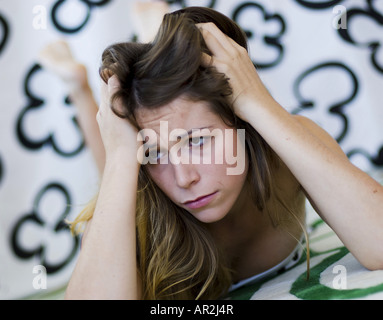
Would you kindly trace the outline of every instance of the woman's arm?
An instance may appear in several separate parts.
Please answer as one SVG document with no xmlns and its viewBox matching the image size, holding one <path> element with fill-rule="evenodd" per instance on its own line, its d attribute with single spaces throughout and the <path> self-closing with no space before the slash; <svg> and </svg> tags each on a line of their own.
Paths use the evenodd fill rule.
<svg viewBox="0 0 383 320">
<path fill-rule="evenodd" d="M 115 159 L 110 158 L 106 163 L 98 200 L 94 214 L 84 239 L 78 261 L 66 291 L 66 299 L 138 299 L 138 289 L 139 280 L 137 276 L 136 251 L 135 216 L 135 198 L 137 183 L 138 170 L 136 165 L 125 165 L 122 160 L 128 158 L 126 153 L 115 154 Z"/>
<path fill-rule="evenodd" d="M 88 81 L 87 72 L 86 67 L 75 60 L 67 43 L 60 40 L 49 44 L 39 53 L 39 63 L 47 70 L 61 78 L 66 85 L 68 90 L 70 99 L 72 103 L 76 108 L 78 121 L 83 133 L 86 144 L 91 151 L 99 171 L 101 175 L 105 165 L 105 153 L 96 119 L 96 115 L 98 111 L 98 105 L 94 98 L 93 93 Z"/>
<path fill-rule="evenodd" d="M 138 299 L 140 291 L 136 257 L 136 232 L 135 211 L 137 184 L 139 165 L 137 158 L 137 151 L 139 147 L 137 140 L 137 130 L 127 121 L 116 116 L 110 108 L 110 98 L 120 85 L 115 77 L 110 77 L 108 86 L 102 83 L 102 100 L 97 117 L 103 142 L 105 146 L 106 160 L 98 199 L 93 217 L 87 228 L 79 258 L 66 292 L 66 299 Z"/>
<path fill-rule="evenodd" d="M 204 55 L 204 63 L 213 65 L 220 71 L 226 74 L 233 89 L 233 101 L 237 115 L 252 125 L 275 151 L 289 168 L 300 183 L 320 215 L 332 228 L 355 257 L 366 267 L 370 269 L 383 269 L 383 187 L 365 173 L 350 163 L 337 144 L 328 134 L 312 122 L 304 118 L 291 115 L 273 99 L 262 83 L 246 51 L 225 35 L 212 23 L 199 25 L 209 49 L 212 53 L 212 57 Z"/>
<path fill-rule="evenodd" d="M 95 161 L 96 165 L 101 176 L 105 166 L 105 152 L 100 133 L 99 128 L 97 124 L 96 117 L 98 111 L 98 107 L 97 103 L 94 98 L 92 90 L 88 83 L 81 90 L 71 93 L 70 96 L 71 101 L 77 108 L 77 117 L 80 127 L 82 130 L 86 144 L 89 148 Z"/>
</svg>

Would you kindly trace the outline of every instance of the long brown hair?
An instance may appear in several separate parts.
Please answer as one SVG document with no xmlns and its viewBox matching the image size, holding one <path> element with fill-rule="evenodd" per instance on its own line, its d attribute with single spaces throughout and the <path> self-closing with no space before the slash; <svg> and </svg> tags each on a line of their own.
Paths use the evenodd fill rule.
<svg viewBox="0 0 383 320">
<path fill-rule="evenodd" d="M 100 74 L 106 83 L 108 75 L 115 74 L 120 82 L 121 88 L 112 99 L 120 98 L 124 107 L 123 111 L 113 110 L 117 115 L 130 121 L 140 129 L 135 117 L 135 112 L 140 108 L 158 108 L 183 95 L 194 101 L 206 101 L 211 109 L 233 128 L 245 129 L 247 154 L 250 160 L 248 177 L 254 202 L 260 211 L 264 211 L 274 189 L 272 174 L 278 162 L 277 156 L 253 127 L 236 116 L 229 98 L 232 92 L 227 78 L 212 67 L 204 67 L 201 63 L 201 52 L 209 52 L 196 23 L 213 22 L 224 33 L 247 49 L 247 42 L 245 34 L 237 24 L 222 14 L 211 9 L 199 7 L 191 7 L 165 15 L 156 38 L 152 43 L 145 44 L 135 43 L 121 43 L 110 46 L 103 53 Z M 137 246 L 138 266 L 141 274 L 144 299 L 207 299 L 218 298 L 227 291 L 231 283 L 231 272 L 224 256 L 215 245 L 211 237 L 200 222 L 185 210 L 177 206 L 155 185 L 145 167 L 141 166 L 138 185 L 136 210 L 137 224 Z M 94 203 L 75 221 L 74 226 L 79 222 L 89 220 L 94 210 Z"/>
</svg>

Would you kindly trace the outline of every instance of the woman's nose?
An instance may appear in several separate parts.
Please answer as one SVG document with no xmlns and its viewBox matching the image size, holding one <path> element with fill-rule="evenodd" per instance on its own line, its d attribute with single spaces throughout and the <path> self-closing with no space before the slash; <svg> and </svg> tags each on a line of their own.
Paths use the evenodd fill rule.
<svg viewBox="0 0 383 320">
<path fill-rule="evenodd" d="M 191 186 L 196 183 L 200 180 L 200 176 L 197 169 L 195 165 L 191 164 L 184 164 L 180 163 L 178 164 L 173 164 L 173 166 L 175 181 L 178 187 L 185 189 L 189 188 Z"/>
</svg>

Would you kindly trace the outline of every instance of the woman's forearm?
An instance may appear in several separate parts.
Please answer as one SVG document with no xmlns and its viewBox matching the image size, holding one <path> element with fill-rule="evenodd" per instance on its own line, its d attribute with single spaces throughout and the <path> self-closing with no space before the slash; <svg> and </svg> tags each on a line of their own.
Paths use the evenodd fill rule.
<svg viewBox="0 0 383 320">
<path fill-rule="evenodd" d="M 66 299 L 138 299 L 138 287 L 136 253 L 136 242 L 135 213 L 137 181 L 139 167 L 132 163 L 127 165 L 126 156 L 122 155 L 116 156 L 116 161 L 108 160 L 106 164 L 96 207 L 89 229 L 84 239 L 78 262 L 71 278 L 66 294 Z"/>
<path fill-rule="evenodd" d="M 276 102 L 272 99 L 266 97 L 263 104 L 249 102 L 248 107 L 241 109 L 246 111 L 246 118 L 277 153 L 286 164 L 300 183 L 317 209 L 322 218 L 329 224 L 352 253 L 367 267 L 373 269 L 383 268 L 383 207 L 383 187 L 365 173 L 351 164 L 345 155 L 338 152 L 335 142 L 316 134 L 320 130 L 312 126 L 312 130 L 296 117 L 291 115 Z"/>
<path fill-rule="evenodd" d="M 86 144 L 89 148 L 94 158 L 99 172 L 101 175 L 105 165 L 105 152 L 103 144 L 100 133 L 99 127 L 96 120 L 96 116 L 98 111 L 98 105 L 94 98 L 92 91 L 88 84 L 80 89 L 75 90 L 70 93 L 70 100 L 76 107 L 79 125 L 82 130 Z"/>
</svg>

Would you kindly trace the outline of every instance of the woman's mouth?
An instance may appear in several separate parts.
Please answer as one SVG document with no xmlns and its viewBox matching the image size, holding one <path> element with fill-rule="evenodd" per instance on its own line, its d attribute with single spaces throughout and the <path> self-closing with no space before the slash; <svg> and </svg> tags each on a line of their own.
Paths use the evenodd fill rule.
<svg viewBox="0 0 383 320">
<path fill-rule="evenodd" d="M 191 209 L 198 209 L 203 207 L 209 204 L 214 198 L 217 193 L 218 192 L 215 192 L 213 193 L 199 197 L 193 200 L 184 202 L 184 205 Z"/>
</svg>

